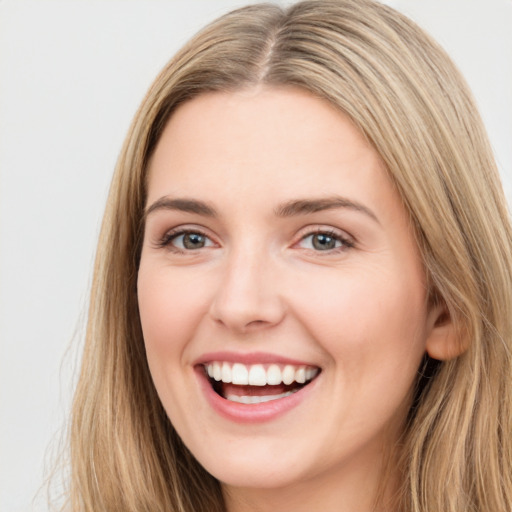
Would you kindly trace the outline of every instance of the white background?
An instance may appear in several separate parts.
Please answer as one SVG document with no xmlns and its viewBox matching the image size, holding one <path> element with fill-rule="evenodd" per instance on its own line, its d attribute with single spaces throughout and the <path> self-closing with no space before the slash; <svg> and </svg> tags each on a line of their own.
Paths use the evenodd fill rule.
<svg viewBox="0 0 512 512">
<path fill-rule="evenodd" d="M 66 419 L 80 347 L 95 244 L 110 177 L 128 125 L 149 84 L 171 55 L 200 27 L 223 12 L 247 2 L 231 0 L 60 0 L 0 0 L 0 511 L 5 512 L 47 511 L 44 492 L 35 499 Z M 494 146 L 508 196 L 512 198 L 512 0 L 390 0 L 386 2 L 404 11 L 433 34 L 455 59 L 473 88 Z"/>
</svg>

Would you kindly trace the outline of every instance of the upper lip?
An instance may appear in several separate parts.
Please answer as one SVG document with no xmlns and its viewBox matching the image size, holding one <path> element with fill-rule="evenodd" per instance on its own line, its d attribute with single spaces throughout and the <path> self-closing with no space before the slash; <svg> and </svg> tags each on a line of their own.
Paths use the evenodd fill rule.
<svg viewBox="0 0 512 512">
<path fill-rule="evenodd" d="M 278 364 L 283 365 L 306 366 L 318 367 L 318 365 L 307 361 L 295 359 L 276 354 L 263 352 L 257 352 L 243 353 L 223 351 L 219 351 L 202 354 L 194 363 L 194 365 L 204 365 L 211 362 L 217 361 L 235 363 L 241 363 L 246 365 L 263 364 Z"/>
</svg>

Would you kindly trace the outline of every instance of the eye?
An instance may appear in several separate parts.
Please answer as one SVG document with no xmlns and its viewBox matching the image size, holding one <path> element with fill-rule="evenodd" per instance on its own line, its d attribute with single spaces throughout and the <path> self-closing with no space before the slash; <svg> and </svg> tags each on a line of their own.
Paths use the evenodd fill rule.
<svg viewBox="0 0 512 512">
<path fill-rule="evenodd" d="M 202 233 L 197 231 L 180 231 L 178 232 L 172 232 L 166 235 L 166 236 L 162 242 L 163 245 L 178 251 L 192 251 L 214 246 L 213 242 L 209 237 Z"/>
<path fill-rule="evenodd" d="M 300 247 L 311 250 L 324 252 L 353 247 L 353 243 L 346 238 L 337 233 L 326 231 L 320 231 L 308 234 L 301 239 L 299 243 Z"/>
</svg>

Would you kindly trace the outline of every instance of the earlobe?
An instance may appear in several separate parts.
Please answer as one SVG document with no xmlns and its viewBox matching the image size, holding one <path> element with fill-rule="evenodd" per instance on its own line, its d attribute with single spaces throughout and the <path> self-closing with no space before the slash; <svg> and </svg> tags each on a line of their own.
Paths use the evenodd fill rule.
<svg viewBox="0 0 512 512">
<path fill-rule="evenodd" d="M 466 351 L 467 347 L 467 343 L 462 338 L 459 331 L 456 327 L 445 304 L 433 306 L 429 314 L 430 328 L 426 343 L 426 351 L 431 358 L 442 361 L 446 361 L 456 358 Z"/>
</svg>

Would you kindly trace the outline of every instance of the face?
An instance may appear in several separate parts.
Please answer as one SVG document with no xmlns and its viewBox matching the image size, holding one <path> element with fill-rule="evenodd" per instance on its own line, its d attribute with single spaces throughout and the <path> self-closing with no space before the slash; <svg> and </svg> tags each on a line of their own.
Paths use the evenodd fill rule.
<svg viewBox="0 0 512 512">
<path fill-rule="evenodd" d="M 232 93 L 208 93 L 181 106 L 168 122 L 150 162 L 144 241 L 138 279 L 138 299 L 148 362 L 158 394 L 174 427 L 199 462 L 228 488 L 281 488 L 348 475 L 370 475 L 380 467 L 383 450 L 396 440 L 410 404 L 412 386 L 435 322 L 427 308 L 424 274 L 408 218 L 379 157 L 347 117 L 308 93 L 292 88 L 261 88 Z"/>
</svg>

